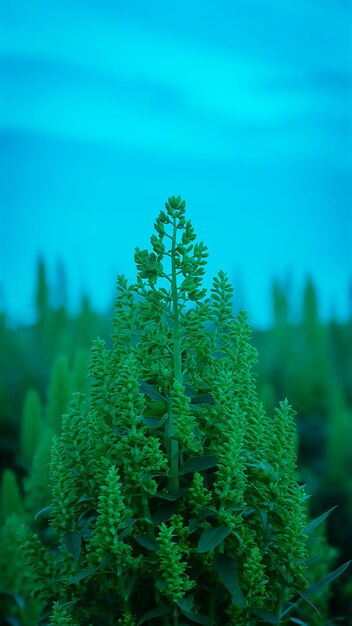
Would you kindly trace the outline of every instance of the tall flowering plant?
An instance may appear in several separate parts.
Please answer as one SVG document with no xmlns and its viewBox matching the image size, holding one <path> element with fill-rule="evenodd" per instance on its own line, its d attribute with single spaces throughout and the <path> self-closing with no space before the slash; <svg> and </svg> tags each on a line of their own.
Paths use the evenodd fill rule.
<svg viewBox="0 0 352 626">
<path fill-rule="evenodd" d="M 140 626 L 145 623 L 166 626 L 249 626 L 259 624 L 304 623 L 298 616 L 300 603 L 314 593 L 307 583 L 308 535 L 325 517 L 307 524 L 305 490 L 297 483 L 294 412 L 286 400 L 268 417 L 258 399 L 252 368 L 257 355 L 250 343 L 250 331 L 245 312 L 233 315 L 232 288 L 226 275 L 221 271 L 214 279 L 209 293 L 202 285 L 208 253 L 205 244 L 198 242 L 191 222 L 185 217 L 185 202 L 179 197 L 171 197 L 156 219 L 150 250 L 135 249 L 137 276 L 135 284 L 129 285 L 125 277 L 119 275 L 111 347 L 98 338 L 92 346 L 90 368 L 92 383 L 89 399 L 77 393 L 63 421 L 61 434 L 54 439 L 51 460 L 52 507 L 51 524 L 59 541 L 41 560 L 42 570 L 34 555 L 39 554 L 38 539 L 25 534 L 24 552 L 28 567 L 33 569 L 36 593 L 47 604 L 41 620 L 52 625 L 91 626 Z"/>
</svg>

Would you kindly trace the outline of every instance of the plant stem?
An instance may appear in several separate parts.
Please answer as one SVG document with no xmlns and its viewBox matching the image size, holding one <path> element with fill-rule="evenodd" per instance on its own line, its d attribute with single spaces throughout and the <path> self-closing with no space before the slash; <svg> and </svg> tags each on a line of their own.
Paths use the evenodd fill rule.
<svg viewBox="0 0 352 626">
<path fill-rule="evenodd" d="M 209 600 L 209 617 L 214 620 L 215 616 L 216 595 L 216 590 L 214 589 L 212 589 L 210 593 Z"/>
<path fill-rule="evenodd" d="M 276 615 L 278 619 L 280 622 L 281 623 L 282 610 L 286 595 L 286 587 L 282 587 L 280 591 L 279 599 L 277 607 Z"/>
<path fill-rule="evenodd" d="M 173 621 L 173 626 L 178 626 L 178 610 L 177 606 L 174 606 Z"/>
<path fill-rule="evenodd" d="M 177 285 L 176 260 L 175 256 L 176 252 L 176 241 L 177 231 L 176 218 L 174 218 L 173 227 L 172 245 L 171 268 L 173 314 L 173 354 L 174 376 L 175 380 L 180 381 L 182 377 L 181 364 L 181 352 L 179 332 L 179 309 Z M 178 491 L 179 485 L 178 466 L 179 462 L 178 454 L 179 450 L 179 443 L 176 437 L 176 418 L 171 405 L 169 414 L 168 431 L 168 436 L 170 439 L 170 458 L 171 469 L 168 484 L 169 492 Z"/>
<path fill-rule="evenodd" d="M 141 492 L 143 511 L 146 522 L 147 528 L 147 534 L 150 538 L 155 539 L 155 530 L 153 521 L 151 515 L 150 511 L 148 498 L 146 494 L 142 488 Z M 156 605 L 159 606 L 160 604 L 160 591 L 155 586 L 155 597 Z"/>
<path fill-rule="evenodd" d="M 142 501 L 143 511 L 147 526 L 147 533 L 149 537 L 153 538 L 155 537 L 154 526 L 153 520 L 152 520 L 150 512 L 148 498 L 145 493 L 143 489 L 141 491 Z"/>
</svg>

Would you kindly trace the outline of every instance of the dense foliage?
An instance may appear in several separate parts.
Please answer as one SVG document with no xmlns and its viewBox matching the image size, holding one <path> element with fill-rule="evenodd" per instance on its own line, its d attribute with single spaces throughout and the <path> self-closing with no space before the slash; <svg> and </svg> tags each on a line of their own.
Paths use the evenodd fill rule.
<svg viewBox="0 0 352 626">
<path fill-rule="evenodd" d="M 284 293 L 275 287 L 276 323 L 271 333 L 257 334 L 257 344 L 265 349 L 259 370 L 259 398 L 253 368 L 257 358 L 245 312 L 234 315 L 230 281 L 222 271 L 214 279 L 209 294 L 202 285 L 208 249 L 197 241 L 191 222 L 185 219 L 185 203 L 172 196 L 156 220 L 151 251 L 136 249 L 137 281 L 130 286 L 124 276 L 118 277 L 112 341 L 95 340 L 89 358 L 90 386 L 86 378 L 88 333 L 105 327 L 85 304 L 78 319 L 70 319 L 65 306 L 51 308 L 43 263 L 38 266 L 37 326 L 15 334 L 2 319 L 2 333 L 7 345 L 6 355 L 27 354 L 27 369 L 6 365 L 6 377 L 16 374 L 18 391 L 24 402 L 21 419 L 13 419 L 13 400 L 5 385 L 1 391 L 4 439 L 8 454 L 2 485 L 1 565 L 5 578 L 0 592 L 8 625 L 54 624 L 135 626 L 147 622 L 164 626 L 200 623 L 212 625 L 276 623 L 326 624 L 328 619 L 328 583 L 345 570 L 343 565 L 328 576 L 337 552 L 327 545 L 323 527 L 327 512 L 311 522 L 307 498 L 296 470 L 295 412 L 284 398 L 290 391 L 301 411 L 301 476 L 324 498 L 324 484 L 317 481 L 316 459 L 307 454 L 307 424 L 329 433 L 328 443 L 317 459 L 324 462 L 324 482 L 332 488 L 346 473 L 350 451 L 336 432 L 350 433 L 352 419 L 347 407 L 351 390 L 342 365 L 327 358 L 326 347 L 335 349 L 335 361 L 339 358 L 337 337 L 344 331 L 336 323 L 324 328 L 319 322 L 313 285 L 307 284 L 303 322 L 291 328 Z M 48 386 L 38 367 L 38 349 L 45 364 L 53 363 Z M 344 509 L 349 516 L 348 501 L 351 485 L 343 481 Z M 352 354 L 344 344 L 346 365 Z M 22 478 L 20 491 L 14 470 Z"/>
</svg>

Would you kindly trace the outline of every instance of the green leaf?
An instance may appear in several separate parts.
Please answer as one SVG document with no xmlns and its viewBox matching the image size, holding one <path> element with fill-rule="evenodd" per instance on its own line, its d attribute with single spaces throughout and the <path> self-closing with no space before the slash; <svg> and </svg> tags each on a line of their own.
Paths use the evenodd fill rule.
<svg viewBox="0 0 352 626">
<path fill-rule="evenodd" d="M 144 416 L 143 418 L 145 425 L 146 425 L 152 428 L 157 428 L 159 425 L 161 417 L 156 417 Z"/>
<path fill-rule="evenodd" d="M 303 534 L 308 535 L 316 529 L 330 514 L 334 509 L 338 508 L 339 507 L 335 506 L 330 509 L 318 517 L 313 520 L 304 528 L 303 533 Z"/>
<path fill-rule="evenodd" d="M 52 505 L 49 505 L 43 508 L 39 511 L 36 514 L 34 519 L 37 520 L 37 518 L 41 515 L 46 512 L 48 512 L 52 510 Z"/>
<path fill-rule="evenodd" d="M 158 551 L 160 546 L 159 545 L 158 541 L 146 535 L 138 535 L 133 538 L 142 546 L 152 551 L 156 552 Z"/>
<path fill-rule="evenodd" d="M 70 578 L 67 582 L 68 585 L 76 583 L 80 581 L 94 573 L 105 565 L 110 561 L 110 557 L 107 557 L 103 559 L 103 560 L 99 565 L 95 566 L 91 566 L 84 569 L 79 572 Z"/>
<path fill-rule="evenodd" d="M 246 464 L 250 467 L 256 467 L 261 469 L 265 472 L 270 474 L 273 478 L 278 479 L 279 477 L 277 473 L 269 464 L 263 461 L 259 461 L 255 459 L 251 459 L 249 463 Z"/>
<path fill-rule="evenodd" d="M 191 535 L 199 526 L 199 519 L 197 518 L 190 518 L 188 525 L 189 531 Z"/>
<path fill-rule="evenodd" d="M 133 577 L 129 577 L 126 579 L 125 590 L 125 597 L 126 601 L 127 601 L 131 593 L 136 582 L 137 578 L 136 576 L 131 576 Z"/>
<path fill-rule="evenodd" d="M 237 577 L 237 566 L 235 560 L 231 557 L 222 553 L 217 553 L 214 557 L 213 562 L 214 566 L 226 588 L 230 592 L 233 603 L 240 608 L 245 608 L 246 604 L 246 601 L 240 588 Z"/>
<path fill-rule="evenodd" d="M 199 540 L 198 545 L 197 552 L 200 553 L 209 551 L 214 549 L 218 545 L 231 533 L 231 529 L 223 526 L 204 530 Z"/>
<path fill-rule="evenodd" d="M 78 531 L 66 531 L 62 537 L 63 542 L 69 553 L 70 553 L 74 560 L 76 560 L 79 558 L 81 550 L 81 533 Z"/>
<path fill-rule="evenodd" d="M 97 571 L 98 567 L 99 566 L 91 566 L 82 570 L 68 580 L 68 585 L 76 583 L 91 575 L 92 574 Z"/>
<path fill-rule="evenodd" d="M 290 621 L 296 624 L 298 624 L 302 626 L 307 626 L 306 622 L 303 621 L 297 618 L 290 617 Z"/>
<path fill-rule="evenodd" d="M 147 621 L 151 619 L 165 615 L 169 612 L 170 608 L 166 605 L 164 604 L 160 606 L 160 607 L 148 612 L 138 621 L 137 626 L 140 626 Z"/>
<path fill-rule="evenodd" d="M 282 613 L 282 617 L 289 613 L 293 608 L 299 604 L 304 600 L 310 604 L 316 611 L 320 615 L 318 610 L 310 600 L 310 596 L 313 596 L 322 589 L 329 584 L 339 576 L 348 568 L 351 563 L 351 560 L 342 565 L 338 568 L 329 574 L 320 581 L 311 585 L 304 594 L 300 594 L 301 597 L 296 601 L 296 605 L 289 604 Z"/>
<path fill-rule="evenodd" d="M 140 482 L 144 482 L 150 479 L 151 478 L 153 478 L 161 476 L 165 477 L 167 475 L 167 471 L 163 470 L 149 470 L 140 475 Z M 145 485 L 143 484 L 143 488 L 146 489 Z M 153 491 L 153 495 L 158 495 L 154 493 Z"/>
<path fill-rule="evenodd" d="M 91 500 L 89 496 L 87 495 L 89 494 L 84 494 L 78 499 L 77 503 L 89 501 Z"/>
<path fill-rule="evenodd" d="M 166 413 L 165 415 L 161 417 L 145 416 L 143 418 L 145 425 L 155 430 L 156 429 L 161 428 L 166 422 L 168 418 L 168 416 Z"/>
<path fill-rule="evenodd" d="M 154 497 L 164 500 L 172 501 L 176 501 L 186 495 L 188 488 L 181 488 L 173 493 L 163 492 L 157 492 Z M 164 475 L 164 472 L 159 474 Z"/>
<path fill-rule="evenodd" d="M 298 592 L 300 596 L 301 599 L 306 601 L 314 610 L 318 615 L 320 618 L 321 616 L 321 615 L 318 609 L 310 599 L 309 597 L 302 593 Z M 299 602 L 300 601 L 297 601 L 297 605 Z"/>
<path fill-rule="evenodd" d="M 139 392 L 143 393 L 153 400 L 162 400 L 167 403 L 167 399 L 151 385 L 150 384 L 145 382 L 145 381 L 140 380 L 139 383 Z"/>
<path fill-rule="evenodd" d="M 344 571 L 348 568 L 351 563 L 351 560 L 342 565 L 338 568 L 329 574 L 317 583 L 312 584 L 304 594 L 304 596 L 310 596 L 314 595 L 323 588 L 329 584 L 339 576 L 344 573 Z"/>
<path fill-rule="evenodd" d="M 186 597 L 182 597 L 179 601 L 178 599 L 177 604 L 181 609 L 182 610 L 191 611 L 193 607 L 194 600 L 194 596 L 192 595 L 190 595 Z"/>
<path fill-rule="evenodd" d="M 185 462 L 180 468 L 179 473 L 181 475 L 194 472 L 196 471 L 200 471 L 214 467 L 218 464 L 219 459 L 218 455 L 203 455 L 205 456 L 192 457 Z"/>
<path fill-rule="evenodd" d="M 121 540 L 126 536 L 128 535 L 132 526 L 138 521 L 137 518 L 128 518 L 128 519 L 121 523 L 121 527 L 124 527 L 124 531 L 123 529 L 119 534 L 119 540 Z"/>
<path fill-rule="evenodd" d="M 195 613 L 191 611 L 184 608 L 180 607 L 183 614 L 186 617 L 190 620 L 196 623 L 200 624 L 204 626 L 214 626 L 214 620 L 205 615 L 199 613 Z"/>
</svg>

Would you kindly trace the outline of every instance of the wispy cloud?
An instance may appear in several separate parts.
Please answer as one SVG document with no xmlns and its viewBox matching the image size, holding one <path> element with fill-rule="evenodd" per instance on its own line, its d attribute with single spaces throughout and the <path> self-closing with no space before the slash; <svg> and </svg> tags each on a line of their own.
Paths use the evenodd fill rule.
<svg viewBox="0 0 352 626">
<path fill-rule="evenodd" d="M 17 2 L 24 11 L 6 12 L 4 24 L 2 75 L 5 98 L 2 126 L 11 128 L 16 127 L 141 147 L 147 150 L 230 158 L 238 156 L 268 156 L 277 150 L 278 142 L 287 151 L 295 153 L 306 139 L 297 137 L 297 132 L 305 133 L 308 150 L 317 129 L 309 123 L 315 116 L 322 123 L 346 115 L 343 102 L 339 103 L 326 90 L 343 76 L 348 86 L 348 73 L 334 73 L 331 55 L 328 68 L 320 58 L 317 68 L 309 53 L 310 60 L 303 69 L 304 47 L 312 48 L 312 41 L 307 39 L 285 47 L 281 56 L 274 59 L 270 51 L 278 50 L 274 35 L 293 39 L 294 31 L 285 34 L 285 25 L 289 18 L 301 30 L 300 15 L 290 2 L 281 13 L 274 1 L 266 3 L 266 16 L 274 30 L 271 45 L 263 46 L 263 35 L 248 46 L 249 32 L 229 45 L 216 47 L 213 41 L 206 42 L 194 32 L 193 40 L 185 33 L 178 38 L 174 28 L 166 29 L 157 24 L 150 28 L 151 19 L 144 25 L 127 12 L 115 13 L 114 19 L 108 19 L 108 11 L 81 10 L 79 3 L 47 3 L 37 0 L 36 13 L 28 11 L 28 4 Z M 240 7 L 238 15 L 231 3 L 222 3 L 230 11 L 229 21 L 248 19 Z M 318 42 L 324 31 L 321 16 L 313 30 Z M 263 3 L 251 2 L 261 17 Z M 189 7 L 190 22 L 196 18 L 196 8 Z M 257 30 L 261 19 L 252 21 Z M 227 20 L 221 21 L 227 35 Z M 313 20 L 304 29 L 312 29 Z M 324 58 L 326 51 L 322 50 L 318 53 Z M 215 32 L 214 41 L 222 35 Z M 326 78 L 317 83 L 317 76 Z"/>
</svg>

